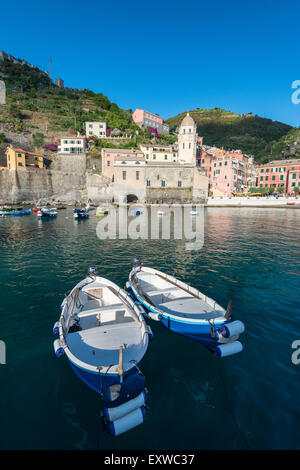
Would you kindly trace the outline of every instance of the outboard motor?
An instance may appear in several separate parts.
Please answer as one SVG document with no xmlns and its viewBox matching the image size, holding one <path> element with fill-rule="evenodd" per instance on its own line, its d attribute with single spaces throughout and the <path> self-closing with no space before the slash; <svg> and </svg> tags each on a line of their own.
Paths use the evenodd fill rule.
<svg viewBox="0 0 300 470">
<path fill-rule="evenodd" d="M 138 257 L 133 257 L 131 261 L 132 266 L 133 268 L 137 268 L 141 267 L 142 263 L 141 259 Z"/>
</svg>

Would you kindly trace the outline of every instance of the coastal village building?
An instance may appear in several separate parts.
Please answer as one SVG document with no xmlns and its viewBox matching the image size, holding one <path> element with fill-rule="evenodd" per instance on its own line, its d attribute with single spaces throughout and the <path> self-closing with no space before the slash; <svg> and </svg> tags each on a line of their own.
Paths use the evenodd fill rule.
<svg viewBox="0 0 300 470">
<path fill-rule="evenodd" d="M 106 122 L 87 122 L 85 123 L 86 129 L 86 135 L 87 137 L 92 136 L 99 137 L 101 138 L 106 137 Z"/>
<path fill-rule="evenodd" d="M 43 155 L 36 153 L 32 152 L 28 152 L 22 149 L 9 146 L 6 151 L 7 163 L 7 169 L 13 169 L 18 170 L 23 169 L 25 170 L 29 168 L 41 169 L 45 167 Z"/>
<path fill-rule="evenodd" d="M 102 168 L 102 174 L 107 177 L 114 181 L 115 177 L 115 171 L 114 167 L 115 163 L 115 159 L 119 158 L 124 159 L 135 157 L 144 159 L 144 155 L 142 151 L 126 149 L 102 148 L 101 152 Z"/>
<path fill-rule="evenodd" d="M 219 196 L 231 196 L 235 193 L 246 192 L 252 187 L 256 186 L 256 167 L 254 163 L 253 157 L 242 153 L 240 150 L 228 151 L 214 147 L 210 147 L 202 145 L 198 145 L 197 152 L 197 164 L 204 169 L 205 173 L 209 179 L 209 187 L 212 195 Z"/>
<path fill-rule="evenodd" d="M 64 80 L 62 79 L 58 78 L 55 80 L 56 86 L 58 86 L 60 88 L 64 88 Z"/>
<path fill-rule="evenodd" d="M 293 193 L 296 189 L 296 188 L 300 189 L 300 160 L 278 160 L 262 165 L 258 166 L 258 171 L 257 186 L 263 188 L 274 188 L 278 190 L 279 188 L 283 188 L 284 192 L 289 193 Z"/>
<path fill-rule="evenodd" d="M 141 150 L 145 156 L 147 161 L 166 162 L 171 162 L 176 163 L 178 156 L 178 149 L 173 146 L 166 146 L 157 144 L 153 145 L 147 145 L 141 145 Z"/>
<path fill-rule="evenodd" d="M 87 148 L 87 141 L 85 137 L 67 137 L 61 139 L 61 143 L 58 147 L 58 152 L 61 153 L 75 154 L 78 153 L 85 153 L 85 152 Z"/>
<path fill-rule="evenodd" d="M 143 129 L 150 128 L 157 129 L 157 133 L 167 135 L 169 134 L 169 126 L 163 122 L 163 119 L 159 116 L 157 115 L 141 109 L 136 109 L 132 115 L 132 117 L 134 121 L 137 125 Z"/>
<path fill-rule="evenodd" d="M 119 149 L 102 149 L 102 162 L 103 174 L 110 177 L 113 184 L 114 200 L 123 199 L 129 201 L 137 200 L 141 202 L 152 202 L 159 201 L 168 203 L 173 202 L 204 202 L 208 193 L 208 180 L 203 169 L 196 166 L 196 126 L 192 118 L 188 114 L 183 120 L 179 130 L 178 141 L 178 151 L 174 150 L 173 146 L 168 147 L 156 145 L 142 146 L 141 151 L 131 151 Z M 159 154 L 158 159 L 152 157 Z M 177 158 L 172 155 L 177 153 Z"/>
</svg>

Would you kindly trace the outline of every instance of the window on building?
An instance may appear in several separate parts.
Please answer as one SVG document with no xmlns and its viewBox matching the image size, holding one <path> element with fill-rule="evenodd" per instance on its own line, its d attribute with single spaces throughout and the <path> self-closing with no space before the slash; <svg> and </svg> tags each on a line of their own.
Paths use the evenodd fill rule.
<svg viewBox="0 0 300 470">
<path fill-rule="evenodd" d="M 161 182 L 161 186 L 164 187 L 165 187 L 165 182 L 164 178 Z"/>
<path fill-rule="evenodd" d="M 183 142 L 183 148 L 182 146 L 183 150 L 185 148 L 185 144 Z"/>
<path fill-rule="evenodd" d="M 156 154 L 153 154 L 153 159 L 156 159 Z"/>
<path fill-rule="evenodd" d="M 182 187 L 182 181 L 180 180 L 178 180 L 178 187 Z"/>
<path fill-rule="evenodd" d="M 292 177 L 294 179 L 296 179 L 296 173 L 294 173 Z"/>
<path fill-rule="evenodd" d="M 191 149 L 191 143 L 189 143 L 189 149 Z"/>
<path fill-rule="evenodd" d="M 149 188 L 150 185 L 150 180 L 148 178 L 146 183 Z"/>
<path fill-rule="evenodd" d="M 265 180 L 268 181 L 268 176 L 267 177 L 266 175 Z"/>
<path fill-rule="evenodd" d="M 149 159 L 149 154 L 146 154 L 146 159 Z"/>
<path fill-rule="evenodd" d="M 20 162 L 19 161 L 18 166 L 23 166 L 22 162 Z"/>
<path fill-rule="evenodd" d="M 122 175 L 123 180 L 126 180 L 126 171 L 124 171 L 123 170 Z"/>
<path fill-rule="evenodd" d="M 110 161 L 107 161 L 107 165 L 109 168 L 110 164 Z"/>
<path fill-rule="evenodd" d="M 269 168 L 267 168 L 266 170 L 267 174 L 269 172 Z"/>
<path fill-rule="evenodd" d="M 226 167 L 228 162 L 226 161 L 225 161 L 225 165 Z"/>
<path fill-rule="evenodd" d="M 284 175 L 280 175 L 280 180 L 283 180 L 284 179 Z"/>
<path fill-rule="evenodd" d="M 140 174 L 139 176 L 140 172 L 138 171 L 136 171 L 136 180 L 139 180 L 139 178 Z"/>
<path fill-rule="evenodd" d="M 165 154 L 164 159 L 167 160 L 168 156 L 166 155 Z"/>
<path fill-rule="evenodd" d="M 275 180 L 275 176 L 272 176 L 272 180 L 274 181 Z"/>
<path fill-rule="evenodd" d="M 23 156 L 19 153 L 18 156 L 20 158 Z"/>
</svg>

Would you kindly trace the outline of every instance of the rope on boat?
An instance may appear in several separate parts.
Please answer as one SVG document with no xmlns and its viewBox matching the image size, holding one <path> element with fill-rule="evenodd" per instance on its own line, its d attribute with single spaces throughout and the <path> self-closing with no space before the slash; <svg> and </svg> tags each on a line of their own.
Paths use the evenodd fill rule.
<svg viewBox="0 0 300 470">
<path fill-rule="evenodd" d="M 228 388 L 225 378 L 222 371 L 221 364 L 221 357 L 218 357 L 219 376 L 220 376 L 225 392 L 227 403 L 227 404 L 229 411 L 233 418 L 236 427 L 241 437 L 244 442 L 246 447 L 248 450 L 252 450 L 252 449 L 242 429 L 237 416 L 236 416 L 235 412 L 231 410 L 229 397 Z"/>
</svg>

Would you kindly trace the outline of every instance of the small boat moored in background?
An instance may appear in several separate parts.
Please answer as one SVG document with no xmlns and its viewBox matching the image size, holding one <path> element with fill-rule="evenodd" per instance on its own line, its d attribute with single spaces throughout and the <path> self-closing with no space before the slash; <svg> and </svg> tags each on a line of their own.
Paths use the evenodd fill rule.
<svg viewBox="0 0 300 470">
<path fill-rule="evenodd" d="M 52 218 L 57 216 L 57 211 L 55 208 L 51 208 L 43 207 L 37 212 L 37 216 L 40 218 Z"/>
<path fill-rule="evenodd" d="M 99 207 L 101 206 L 97 207 L 96 214 L 97 215 L 101 216 L 105 214 L 108 214 L 109 213 L 109 209 L 106 207 Z"/>
<path fill-rule="evenodd" d="M 32 211 L 30 210 L 32 209 L 28 209 L 26 210 L 21 210 L 19 211 L 17 210 L 13 212 L 13 215 L 16 216 L 30 215 Z"/>
<path fill-rule="evenodd" d="M 59 334 L 59 339 L 54 341 L 54 350 L 58 357 L 65 353 L 73 369 L 80 379 L 96 392 L 100 393 L 103 407 L 102 414 L 104 429 L 112 435 L 118 435 L 144 422 L 146 403 L 145 377 L 141 372 L 139 365 L 147 350 L 149 339 L 152 334 L 151 329 L 146 324 L 141 310 L 128 293 L 109 280 L 98 276 L 97 268 L 93 265 L 89 270 L 88 277 L 77 284 L 61 305 L 61 315 L 59 321 L 54 325 L 53 334 Z"/>
<path fill-rule="evenodd" d="M 152 268 L 144 267 L 139 258 L 134 258 L 132 262 L 133 268 L 130 273 L 127 288 L 147 311 L 147 318 L 158 321 L 169 330 L 187 337 L 203 344 L 209 349 L 221 356 L 228 356 L 242 351 L 243 347 L 238 340 L 239 336 L 246 329 L 241 321 L 230 322 L 232 302 L 229 303 L 226 311 L 212 299 L 208 297 L 196 289 L 170 275 L 164 273 Z"/>
<path fill-rule="evenodd" d="M 78 219 L 77 220 L 81 219 L 85 219 L 89 217 L 89 212 L 83 209 L 74 209 L 73 213 L 74 219 Z"/>
</svg>

